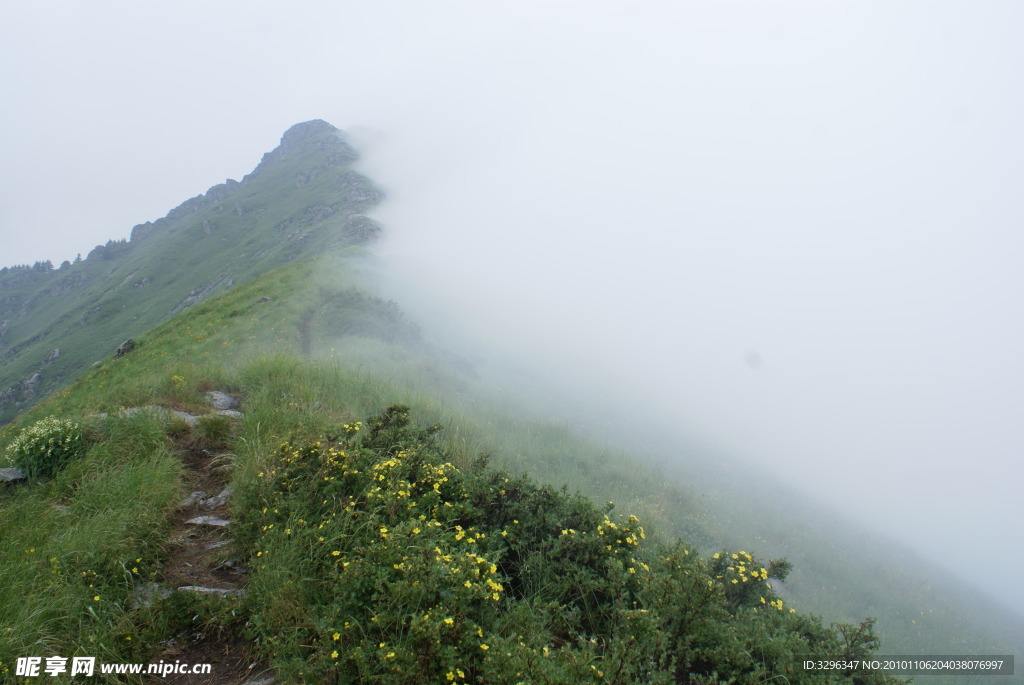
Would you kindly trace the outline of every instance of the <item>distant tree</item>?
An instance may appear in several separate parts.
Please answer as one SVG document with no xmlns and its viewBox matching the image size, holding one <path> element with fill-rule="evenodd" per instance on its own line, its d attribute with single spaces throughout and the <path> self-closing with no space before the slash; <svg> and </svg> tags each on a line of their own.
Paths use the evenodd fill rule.
<svg viewBox="0 0 1024 685">
<path fill-rule="evenodd" d="M 70 261 L 66 260 L 65 260 L 61 263 L 60 268 L 61 272 L 62 271 L 71 266 L 71 265 Z"/>
<path fill-rule="evenodd" d="M 81 262 L 82 261 L 82 257 L 80 253 L 78 253 L 74 261 L 74 264 L 77 264 Z"/>
</svg>

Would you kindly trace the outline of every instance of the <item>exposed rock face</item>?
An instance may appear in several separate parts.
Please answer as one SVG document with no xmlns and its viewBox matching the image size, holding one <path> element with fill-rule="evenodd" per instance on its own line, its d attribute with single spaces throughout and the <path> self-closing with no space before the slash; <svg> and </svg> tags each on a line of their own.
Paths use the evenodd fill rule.
<svg viewBox="0 0 1024 685">
<path fill-rule="evenodd" d="M 22 381 L 23 395 L 28 401 L 34 398 L 41 379 L 39 372 L 32 374 L 30 377 Z"/>
<path fill-rule="evenodd" d="M 135 348 L 135 344 L 133 339 L 129 338 L 123 342 L 119 345 L 115 352 L 114 359 L 122 357 L 130 352 Z"/>
<path fill-rule="evenodd" d="M 307 139 L 328 132 L 339 134 L 334 136 L 325 137 L 316 143 L 316 149 L 327 153 L 326 167 L 331 168 L 358 160 L 358 154 L 353 147 L 343 140 L 338 129 L 323 120 L 316 119 L 294 125 L 285 132 L 278 147 L 274 150 L 265 154 L 257 168 L 243 179 L 243 183 L 258 175 L 270 165 L 286 159 L 293 153 L 300 149 Z"/>
<path fill-rule="evenodd" d="M 69 275 L 58 280 L 50 289 L 50 295 L 55 297 L 64 295 L 76 289 L 84 286 L 89 280 L 85 274 L 77 274 L 75 275 Z"/>
<path fill-rule="evenodd" d="M 142 224 L 139 224 L 133 227 L 130 234 L 130 242 L 135 242 L 146 238 L 153 234 L 155 227 L 152 222 L 148 221 Z"/>
<path fill-rule="evenodd" d="M 59 348 L 55 348 L 47 357 L 42 363 L 43 365 L 47 365 L 55 361 L 59 356 L 60 352 Z"/>
<path fill-rule="evenodd" d="M 217 290 L 218 286 L 225 282 L 228 276 L 221 276 L 209 282 L 192 290 L 184 300 L 172 310 L 171 315 L 176 314 L 193 305 L 203 300 Z"/>
</svg>

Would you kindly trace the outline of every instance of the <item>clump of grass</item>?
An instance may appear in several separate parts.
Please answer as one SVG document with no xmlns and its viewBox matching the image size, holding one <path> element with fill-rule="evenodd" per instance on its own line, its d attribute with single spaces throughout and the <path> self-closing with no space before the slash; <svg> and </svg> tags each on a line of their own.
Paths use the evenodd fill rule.
<svg viewBox="0 0 1024 685">
<path fill-rule="evenodd" d="M 167 441 L 159 421 L 143 414 L 122 419 L 111 418 L 96 424 L 97 443 L 45 483 L 23 487 L 0 500 L 0 609 L 0 677 L 9 675 L 17 656 L 84 653 L 101 654 L 108 660 L 135 661 L 139 645 L 128 638 L 127 600 L 136 581 L 152 579 L 159 570 L 168 528 L 168 516 L 179 496 L 181 464 L 166 448 Z"/>
<path fill-rule="evenodd" d="M 199 418 L 194 431 L 197 447 L 210 450 L 227 448 L 233 436 L 233 423 L 231 419 L 225 416 L 217 415 L 207 415 Z"/>
</svg>

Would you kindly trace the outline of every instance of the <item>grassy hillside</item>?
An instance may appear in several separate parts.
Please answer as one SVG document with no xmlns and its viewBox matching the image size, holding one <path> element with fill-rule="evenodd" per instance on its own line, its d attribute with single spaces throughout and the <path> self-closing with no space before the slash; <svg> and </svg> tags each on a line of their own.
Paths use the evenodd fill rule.
<svg viewBox="0 0 1024 685">
<path fill-rule="evenodd" d="M 965 616 L 944 608 L 941 594 L 905 582 L 914 562 L 870 568 L 852 554 L 828 547 L 829 532 L 798 521 L 781 506 L 719 487 L 709 508 L 713 472 L 689 484 L 621 451 L 596 445 L 563 426 L 508 413 L 508 401 L 491 400 L 474 366 L 435 349 L 398 307 L 359 287 L 366 256 L 352 248 L 338 258 L 292 263 L 191 308 L 136 339 L 138 347 L 124 358 L 106 360 L 2 430 L 0 446 L 11 445 L 23 429 L 52 414 L 79 422 L 82 448 L 50 476 L 0 495 L 0 519 L 14 523 L 0 530 L 0 624 L 15 628 L 0 634 L 0 675 L 16 656 L 45 653 L 98 655 L 114 663 L 209 655 L 210 642 L 227 653 L 245 648 L 290 683 L 374 678 L 387 682 L 516 681 L 630 682 L 695 672 L 694 682 L 758 682 L 780 673 L 797 682 L 816 682 L 813 676 L 791 670 L 798 654 L 865 653 L 875 647 L 866 617 L 889 621 L 882 653 L 1013 651 L 1009 645 L 964 631 Z M 184 555 L 196 548 L 179 505 L 204 471 L 205 482 L 236 487 L 228 508 L 232 543 L 187 561 L 222 581 L 230 569 L 243 569 L 248 596 L 211 597 L 179 592 L 146 605 L 137 599 L 146 583 L 181 584 Z M 802 558 L 817 561 L 792 590 L 767 574 L 782 575 L 775 541 L 782 526 L 803 535 Z M 209 413 L 205 393 L 214 389 L 241 398 L 241 418 L 206 415 L 193 426 L 168 413 L 121 410 L 155 405 L 200 415 Z M 892 607 L 913 613 L 929 638 L 923 644 L 891 617 Z M 831 628 L 796 610 L 810 606 L 852 622 L 849 628 Z M 638 543 L 600 544 L 608 522 L 632 530 L 621 535 Z M 479 576 L 449 560 L 468 554 L 487 560 Z M 392 411 L 392 405 L 409 406 L 410 425 Z M 564 482 L 588 496 L 585 500 L 556 489 Z M 468 552 L 463 538 L 472 529 L 478 547 Z M 815 593 L 820 586 L 836 586 L 830 598 Z M 529 523 L 529 534 L 508 530 Z M 650 540 L 638 541 L 641 523 Z"/>
<path fill-rule="evenodd" d="M 102 656 L 110 661 L 215 660 L 240 683 L 253 660 L 290 682 L 365 679 L 449 682 L 462 679 L 619 682 L 696 674 L 691 682 L 761 682 L 773 676 L 815 683 L 815 676 L 792 670 L 799 654 L 870 652 L 877 633 L 887 654 L 1024 654 L 1022 622 L 882 537 L 857 528 L 789 491 L 783 482 L 706 448 L 666 437 L 621 406 L 579 403 L 545 378 L 440 344 L 402 307 L 377 295 L 374 259 L 362 249 L 379 229 L 361 213 L 379 200 L 379 192 L 351 167 L 357 155 L 337 129 L 317 120 L 293 127 L 245 180 L 220 185 L 74 263 L 0 269 L 0 425 L 0 460 L 10 458 L 30 473 L 30 483 L 0 487 L 0 677 L 16 656 L 57 653 Z M 469 543 L 482 560 L 469 587 L 448 582 L 463 572 Z M 240 413 L 216 413 L 207 392 L 217 390 L 241 402 Z M 137 346 L 123 358 L 112 359 L 113 348 L 131 336 Z M 165 592 L 180 586 L 213 586 L 215 592 Z M 612 524 L 630 532 L 601 545 Z M 199 513 L 231 524 L 191 523 Z M 359 621 L 358 640 L 343 630 Z"/>
<path fill-rule="evenodd" d="M 85 259 L 55 268 L 48 262 L 0 269 L 0 425 L 42 397 L 70 381 L 90 365 L 108 355 L 125 339 L 141 334 L 179 311 L 280 265 L 342 246 L 364 244 L 375 237 L 378 228 L 361 213 L 381 199 L 369 181 L 351 168 L 358 156 L 339 130 L 320 120 L 296 125 L 284 134 L 279 147 L 265 155 L 260 165 L 240 182 L 229 180 L 182 204 L 160 220 L 135 226 L 130 241 L 111 241 L 94 249 Z"/>
</svg>

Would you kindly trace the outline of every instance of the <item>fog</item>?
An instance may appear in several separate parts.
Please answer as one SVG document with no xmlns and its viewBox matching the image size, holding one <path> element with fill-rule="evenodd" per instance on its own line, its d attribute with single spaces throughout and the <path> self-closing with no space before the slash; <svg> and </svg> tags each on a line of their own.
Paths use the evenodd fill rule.
<svg viewBox="0 0 1024 685">
<path fill-rule="evenodd" d="M 1014 2 L 734 2 L 645 3 L 311 2 L 298 4 L 184 2 L 160 8 L 127 3 L 45 3 L 5 9 L 0 41 L 7 105 L 0 114 L 3 185 L 0 189 L 0 264 L 70 259 L 224 180 L 244 176 L 292 123 L 318 117 L 349 130 L 365 152 L 362 167 L 390 197 L 375 215 L 389 231 L 380 251 L 417 294 L 464 323 L 480 345 L 609 388 L 607 400 L 757 465 L 852 517 L 898 538 L 990 591 L 1005 605 L 1024 612 L 1024 586 L 1003 570 L 1024 568 L 1024 499 L 1020 495 L 1024 446 L 1024 282 L 1024 133 L 1024 6 Z"/>
</svg>

